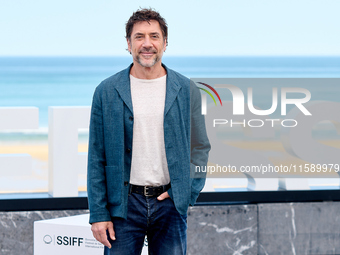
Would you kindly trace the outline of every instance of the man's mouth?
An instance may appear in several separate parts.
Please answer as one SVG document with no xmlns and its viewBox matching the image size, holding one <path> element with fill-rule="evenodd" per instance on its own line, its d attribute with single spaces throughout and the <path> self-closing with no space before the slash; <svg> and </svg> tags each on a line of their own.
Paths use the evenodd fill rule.
<svg viewBox="0 0 340 255">
<path fill-rule="evenodd" d="M 147 55 L 151 55 L 157 53 L 155 52 L 139 52 L 142 54 Z"/>
<path fill-rule="evenodd" d="M 144 58 L 148 59 L 153 57 L 155 53 L 156 55 L 156 52 L 140 52 L 140 53 L 143 57 Z"/>
</svg>

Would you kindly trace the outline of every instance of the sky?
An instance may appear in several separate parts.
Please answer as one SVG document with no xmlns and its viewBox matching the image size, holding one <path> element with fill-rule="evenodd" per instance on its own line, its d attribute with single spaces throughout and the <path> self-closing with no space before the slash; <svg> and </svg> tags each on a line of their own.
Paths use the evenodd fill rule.
<svg viewBox="0 0 340 255">
<path fill-rule="evenodd" d="M 0 56 L 128 56 L 125 35 L 125 23 L 134 11 L 141 7 L 151 7 L 157 10 L 167 21 L 169 28 L 169 45 L 165 54 L 169 56 L 291 56 L 299 55 L 330 56 L 340 56 L 340 0 L 195 0 L 150 1 L 76 0 L 0 0 Z"/>
</svg>

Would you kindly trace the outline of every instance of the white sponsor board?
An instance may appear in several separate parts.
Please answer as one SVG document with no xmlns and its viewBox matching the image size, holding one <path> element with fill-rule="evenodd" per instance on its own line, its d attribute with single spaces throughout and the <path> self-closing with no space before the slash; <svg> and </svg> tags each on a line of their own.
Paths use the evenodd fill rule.
<svg viewBox="0 0 340 255">
<path fill-rule="evenodd" d="M 95 240 L 92 234 L 90 225 L 89 224 L 89 214 L 83 214 L 85 215 L 80 215 L 61 218 L 37 221 L 34 222 L 34 255 L 61 255 L 59 254 L 68 255 L 103 255 L 104 251 L 104 246 Z M 145 241 L 144 244 L 142 255 L 147 255 L 147 244 Z"/>
</svg>

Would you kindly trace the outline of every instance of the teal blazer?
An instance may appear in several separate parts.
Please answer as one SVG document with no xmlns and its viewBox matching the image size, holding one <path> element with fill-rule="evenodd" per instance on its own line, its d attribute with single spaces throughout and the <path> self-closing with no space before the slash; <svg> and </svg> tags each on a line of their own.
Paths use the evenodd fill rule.
<svg viewBox="0 0 340 255">
<path fill-rule="evenodd" d="M 110 221 L 112 217 L 127 218 L 127 206 L 131 165 L 133 128 L 134 119 L 130 87 L 130 75 L 131 64 L 128 68 L 104 80 L 95 90 L 91 109 L 87 180 L 88 198 L 90 213 L 90 223 L 105 221 Z M 199 90 L 189 79 L 163 65 L 167 72 L 166 87 L 166 95 L 164 113 L 164 138 L 166 155 L 171 183 L 171 187 L 168 192 L 179 213 L 186 214 L 189 205 L 194 204 L 205 183 L 205 176 L 195 175 L 195 166 L 206 166 L 210 147 L 206 132 L 204 118 L 201 112 L 201 99 Z"/>
</svg>

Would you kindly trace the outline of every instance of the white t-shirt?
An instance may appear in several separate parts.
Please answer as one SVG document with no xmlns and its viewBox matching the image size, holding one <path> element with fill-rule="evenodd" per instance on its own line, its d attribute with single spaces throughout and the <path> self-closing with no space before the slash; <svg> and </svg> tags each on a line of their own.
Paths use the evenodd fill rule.
<svg viewBox="0 0 340 255">
<path fill-rule="evenodd" d="M 139 79 L 130 75 L 131 93 L 134 115 L 133 138 L 132 157 L 130 181 L 131 184 L 146 186 L 158 186 L 168 184 L 170 181 L 164 143 L 164 130 L 163 126 L 166 89 L 166 75 L 159 78 L 149 80 L 147 79 Z"/>
</svg>

